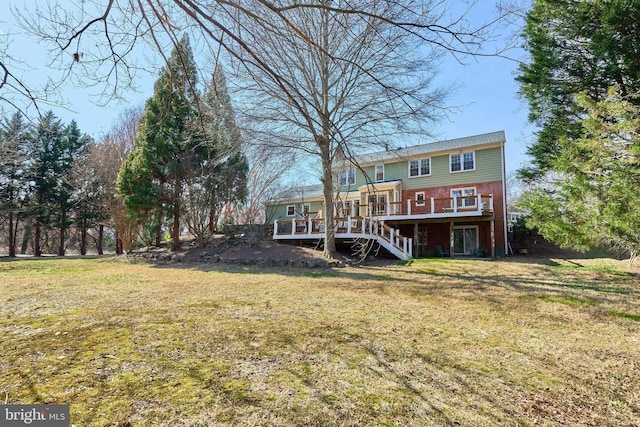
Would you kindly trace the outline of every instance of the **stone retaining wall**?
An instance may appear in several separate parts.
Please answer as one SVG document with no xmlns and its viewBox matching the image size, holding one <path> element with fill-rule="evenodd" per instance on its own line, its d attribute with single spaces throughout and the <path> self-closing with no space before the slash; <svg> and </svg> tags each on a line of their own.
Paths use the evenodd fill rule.
<svg viewBox="0 0 640 427">
<path fill-rule="evenodd" d="M 127 254 L 127 259 L 134 261 L 139 261 L 155 263 L 174 263 L 191 262 L 198 263 L 255 266 L 260 268 L 271 267 L 315 268 L 340 268 L 345 266 L 344 262 L 337 260 L 327 261 L 321 260 L 297 259 L 293 260 L 270 258 L 251 258 L 225 257 L 204 251 L 199 254 L 198 259 L 193 259 L 185 260 L 184 256 L 180 254 L 171 254 L 148 252 L 132 252 Z"/>
</svg>

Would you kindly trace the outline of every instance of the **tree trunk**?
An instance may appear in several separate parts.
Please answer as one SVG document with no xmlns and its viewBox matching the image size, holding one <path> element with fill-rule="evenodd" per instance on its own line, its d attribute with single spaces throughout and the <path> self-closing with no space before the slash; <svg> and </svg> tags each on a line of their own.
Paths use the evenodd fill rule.
<svg viewBox="0 0 640 427">
<path fill-rule="evenodd" d="M 17 219 L 14 224 L 14 212 L 10 210 L 9 215 L 9 231 L 8 229 L 9 237 L 8 243 L 9 245 L 9 258 L 16 258 L 16 233 L 15 229 L 17 229 Z"/>
<path fill-rule="evenodd" d="M 80 233 L 81 231 L 80 248 L 80 254 L 82 255 L 86 255 L 87 251 L 87 227 L 86 220 L 83 220 L 81 224 L 81 228 Z"/>
<path fill-rule="evenodd" d="M 116 228 L 115 235 L 115 249 L 116 255 L 122 255 L 123 253 L 123 242 L 121 236 L 121 235 Z"/>
<path fill-rule="evenodd" d="M 162 236 L 162 213 L 158 213 L 158 217 L 155 240 L 155 244 L 156 248 L 161 246 Z"/>
<path fill-rule="evenodd" d="M 180 209 L 181 187 L 181 180 L 177 178 L 174 185 L 173 206 L 173 217 L 172 240 L 172 246 L 171 250 L 175 252 L 179 250 L 180 246 Z"/>
<path fill-rule="evenodd" d="M 41 239 L 41 232 L 42 234 L 41 226 L 40 224 L 36 224 L 35 228 L 34 239 L 34 256 L 38 257 L 42 256 Z"/>
<path fill-rule="evenodd" d="M 98 255 L 103 255 L 103 247 L 104 229 L 104 225 L 100 223 L 99 227 L 98 232 L 99 230 L 97 245 L 97 251 Z"/>
<path fill-rule="evenodd" d="M 335 236 L 335 231 L 336 225 L 334 220 L 333 197 L 333 181 L 332 158 L 330 132 L 332 127 L 329 110 L 329 59 L 327 54 L 329 45 L 329 27 L 328 29 L 329 16 L 325 9 L 322 15 L 322 33 L 321 70 L 320 80 L 322 95 L 322 109 L 321 116 L 322 134 L 317 136 L 316 142 L 320 150 L 322 162 L 322 173 L 323 195 L 325 210 L 325 239 L 323 255 L 326 258 L 334 258 L 336 253 Z"/>
<path fill-rule="evenodd" d="M 65 254 L 65 230 L 66 212 L 64 208 L 63 208 L 61 212 L 61 220 L 59 234 L 58 256 L 64 256 Z"/>
<path fill-rule="evenodd" d="M 28 250 L 28 245 L 31 235 L 31 226 L 25 226 L 23 234 L 23 236 L 20 253 L 23 255 L 26 254 L 27 248 Z"/>
<path fill-rule="evenodd" d="M 209 229 L 210 233 L 217 231 L 217 211 L 215 203 L 215 194 L 211 194 L 211 203 L 209 213 Z"/>
<path fill-rule="evenodd" d="M 334 258 L 336 253 L 335 236 L 335 225 L 333 207 L 333 179 L 329 141 L 325 135 L 318 136 L 318 145 L 321 151 L 322 163 L 323 172 L 322 177 L 325 217 L 325 238 L 323 256 L 326 258 Z"/>
</svg>

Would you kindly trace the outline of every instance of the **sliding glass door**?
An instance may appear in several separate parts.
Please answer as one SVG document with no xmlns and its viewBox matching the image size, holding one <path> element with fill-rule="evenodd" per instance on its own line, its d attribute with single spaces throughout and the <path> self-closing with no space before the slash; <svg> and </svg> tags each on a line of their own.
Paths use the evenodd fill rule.
<svg viewBox="0 0 640 427">
<path fill-rule="evenodd" d="M 454 228 L 454 255 L 470 255 L 474 253 L 478 247 L 478 226 L 458 226 Z"/>
</svg>

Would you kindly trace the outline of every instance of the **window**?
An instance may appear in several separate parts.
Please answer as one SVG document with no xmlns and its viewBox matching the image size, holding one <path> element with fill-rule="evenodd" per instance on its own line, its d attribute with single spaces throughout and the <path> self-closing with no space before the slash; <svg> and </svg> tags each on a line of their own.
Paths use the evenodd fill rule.
<svg viewBox="0 0 640 427">
<path fill-rule="evenodd" d="M 416 202 L 416 206 L 425 206 L 425 193 L 423 192 L 418 192 L 416 193 L 415 194 Z"/>
<path fill-rule="evenodd" d="M 295 216 L 295 205 L 287 205 L 286 211 L 286 215 L 287 217 L 291 217 Z"/>
<path fill-rule="evenodd" d="M 426 158 L 422 159 L 414 160 L 409 161 L 409 177 L 429 176 L 431 174 L 430 169 L 430 158 Z"/>
<path fill-rule="evenodd" d="M 351 201 L 347 201 L 343 202 L 341 201 L 335 204 L 335 208 L 336 216 L 341 217 L 346 217 L 351 215 Z"/>
<path fill-rule="evenodd" d="M 384 193 L 376 197 L 376 195 L 369 195 L 369 202 L 372 214 L 378 216 L 387 215 L 387 197 Z"/>
<path fill-rule="evenodd" d="M 339 172 L 339 185 L 343 186 L 350 185 L 355 185 L 356 181 L 356 170 L 354 169 L 350 169 L 348 170 L 344 170 Z"/>
<path fill-rule="evenodd" d="M 467 152 L 460 154 L 450 154 L 450 172 L 455 172 L 468 171 L 475 170 L 475 152 Z"/>
<path fill-rule="evenodd" d="M 376 182 L 379 182 L 384 181 L 384 166 L 383 164 L 381 165 L 376 165 L 375 168 L 375 178 Z"/>
<path fill-rule="evenodd" d="M 458 189 L 451 189 L 451 198 L 457 198 L 457 208 L 469 208 L 476 207 L 476 188 L 462 188 Z"/>
<path fill-rule="evenodd" d="M 311 204 L 309 203 L 304 203 L 302 204 L 301 205 L 301 209 L 302 217 L 304 218 L 308 218 L 311 211 Z"/>
</svg>

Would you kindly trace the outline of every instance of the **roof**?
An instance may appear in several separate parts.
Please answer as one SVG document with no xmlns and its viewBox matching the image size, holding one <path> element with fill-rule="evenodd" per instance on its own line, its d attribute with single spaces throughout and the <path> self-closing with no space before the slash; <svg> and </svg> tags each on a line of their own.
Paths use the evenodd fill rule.
<svg viewBox="0 0 640 427">
<path fill-rule="evenodd" d="M 489 133 L 472 136 L 429 143 L 391 150 L 377 152 L 356 156 L 357 163 L 361 165 L 383 162 L 387 160 L 393 160 L 411 157 L 424 154 L 430 154 L 449 151 L 494 144 L 504 144 L 506 140 L 504 131 L 497 131 Z"/>
<path fill-rule="evenodd" d="M 323 192 L 323 184 L 316 184 L 318 185 L 299 186 L 284 190 L 266 204 L 275 204 L 285 202 L 298 202 L 323 200 L 324 195 Z M 344 194 L 348 197 L 359 193 L 358 189 L 347 192 L 343 192 L 340 194 Z"/>
<path fill-rule="evenodd" d="M 284 190 L 276 196 L 274 201 L 278 201 L 297 200 L 306 199 L 323 198 L 323 184 L 314 184 L 316 185 L 300 186 L 294 187 Z"/>
</svg>

